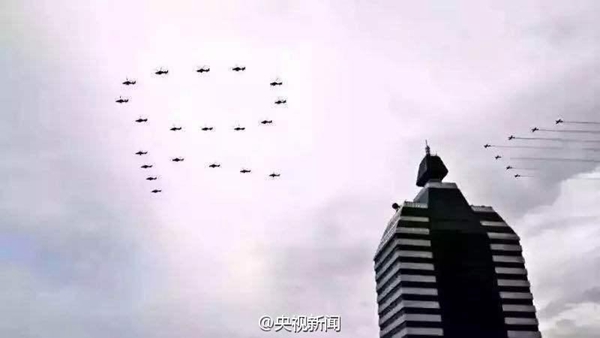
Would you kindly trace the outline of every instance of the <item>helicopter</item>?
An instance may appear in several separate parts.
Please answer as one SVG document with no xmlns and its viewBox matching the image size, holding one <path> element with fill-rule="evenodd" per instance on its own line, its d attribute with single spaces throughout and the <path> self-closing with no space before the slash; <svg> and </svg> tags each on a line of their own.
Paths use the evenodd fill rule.
<svg viewBox="0 0 600 338">
<path fill-rule="evenodd" d="M 497 160 L 503 157 L 499 155 L 496 155 L 495 158 Z"/>
<path fill-rule="evenodd" d="M 139 151 L 134 154 L 142 156 L 140 155 L 145 155 L 149 152 L 145 151 L 147 152 L 141 151 Z"/>
<path fill-rule="evenodd" d="M 156 190 L 152 190 L 151 193 L 158 193 L 162 192 L 162 190 L 154 189 Z"/>
<path fill-rule="evenodd" d="M 129 80 L 127 77 L 126 80 L 121 84 L 129 86 L 130 85 L 134 85 L 136 84 L 136 80 Z"/>
<path fill-rule="evenodd" d="M 123 99 L 120 95 L 119 97 L 115 102 L 120 104 L 129 102 L 129 99 Z"/>
<path fill-rule="evenodd" d="M 513 169 L 513 167 L 511 166 L 507 166 L 506 169 L 507 170 Z"/>
<path fill-rule="evenodd" d="M 539 128 L 535 127 L 530 130 L 533 132 L 539 131 Z"/>
<path fill-rule="evenodd" d="M 154 73 L 157 75 L 165 75 L 169 73 L 169 70 L 165 70 L 161 68 Z"/>
<path fill-rule="evenodd" d="M 278 79 L 276 80 L 271 82 L 270 85 L 270 86 L 274 87 L 275 86 L 281 86 L 283 83 L 279 80 Z"/>
<path fill-rule="evenodd" d="M 237 72 L 244 71 L 245 71 L 246 67 L 245 66 L 241 67 L 240 66 L 236 66 L 236 67 L 231 68 L 232 70 Z"/>
<path fill-rule="evenodd" d="M 214 163 L 212 164 L 210 164 L 209 167 L 212 168 L 217 168 L 221 166 L 220 164 Z"/>
<path fill-rule="evenodd" d="M 210 68 L 206 66 L 201 67 L 197 68 L 196 72 L 200 73 L 209 72 L 210 72 Z"/>
<path fill-rule="evenodd" d="M 277 99 L 279 100 L 275 101 L 275 104 L 279 105 L 282 104 L 284 104 L 288 101 L 285 99 Z"/>
<path fill-rule="evenodd" d="M 146 180 L 151 181 L 156 180 L 159 178 L 157 177 L 147 177 Z"/>
<path fill-rule="evenodd" d="M 204 131 L 212 131 L 213 129 L 213 127 L 202 127 L 201 130 Z"/>
<path fill-rule="evenodd" d="M 172 161 L 175 162 L 180 162 L 184 161 L 184 158 L 183 158 L 175 157 L 177 158 L 173 158 Z"/>
<path fill-rule="evenodd" d="M 252 171 L 247 169 L 243 169 L 239 171 L 241 172 L 239 173 L 244 173 L 242 174 L 246 173 L 250 173 Z"/>
<path fill-rule="evenodd" d="M 508 137 L 508 140 L 512 140 L 515 139 L 515 136 L 512 135 Z"/>
<path fill-rule="evenodd" d="M 281 174 L 273 173 L 269 175 L 269 176 L 273 178 L 281 176 L 279 175 Z"/>
<path fill-rule="evenodd" d="M 559 120 L 558 118 L 555 122 L 555 124 L 559 124 L 565 122 L 563 120 L 559 118 Z"/>
<path fill-rule="evenodd" d="M 182 127 L 175 127 L 175 126 L 169 129 L 172 131 L 178 131 L 182 130 Z"/>
<path fill-rule="evenodd" d="M 488 148 L 492 146 L 490 144 L 486 144 L 485 143 L 484 148 Z"/>
<path fill-rule="evenodd" d="M 241 131 L 245 130 L 245 127 L 238 127 L 240 126 L 236 127 L 233 129 L 236 131 Z"/>
<path fill-rule="evenodd" d="M 148 169 L 153 167 L 153 165 L 143 165 L 139 168 L 146 169 Z"/>
<path fill-rule="evenodd" d="M 273 121 L 271 120 L 264 120 L 260 122 L 260 123 L 264 125 L 268 124 L 272 124 Z"/>
<path fill-rule="evenodd" d="M 140 117 L 141 118 L 139 118 L 136 120 L 134 121 L 138 123 L 146 122 L 149 120 L 146 118 L 144 119 Z"/>
</svg>

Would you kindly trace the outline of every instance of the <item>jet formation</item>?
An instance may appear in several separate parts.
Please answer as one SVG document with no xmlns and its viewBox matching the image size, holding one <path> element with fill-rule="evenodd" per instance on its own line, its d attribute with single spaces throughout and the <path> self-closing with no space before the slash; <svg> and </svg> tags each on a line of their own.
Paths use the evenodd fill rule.
<svg viewBox="0 0 600 338">
<path fill-rule="evenodd" d="M 154 70 L 153 74 L 162 77 L 169 74 L 169 70 L 165 68 L 161 67 Z M 125 86 L 136 86 L 137 80 L 127 77 L 120 83 Z M 196 67 L 195 72 L 201 74 L 207 73 L 211 72 L 211 68 L 206 65 L 200 67 Z M 284 82 L 277 78 L 268 83 L 270 87 L 282 87 Z M 241 66 L 237 65 L 229 69 L 235 72 L 243 72 L 246 70 L 246 66 Z M 130 99 L 119 96 L 115 101 L 116 103 L 121 104 L 128 103 Z M 273 102 L 277 105 L 283 105 L 287 103 L 287 99 L 279 97 Z M 215 126 L 205 126 L 200 128 L 200 131 L 206 132 L 215 130 Z M 269 125 L 273 124 L 273 120 L 269 119 L 265 119 L 258 122 L 263 125 Z M 139 167 L 146 170 L 154 169 L 154 164 L 144 164 Z M 144 180 L 153 182 L 158 180 L 158 176 L 146 176 Z M 140 156 L 148 155 L 148 151 L 144 150 L 135 151 L 135 155 Z M 147 123 L 149 119 L 140 117 L 134 121 L 137 123 Z M 186 159 L 182 157 L 175 157 L 170 159 L 173 162 L 182 162 Z M 215 162 L 207 166 L 212 169 L 221 167 L 220 163 Z M 248 174 L 252 172 L 252 170 L 247 168 L 242 168 L 239 173 L 244 174 Z M 169 129 L 171 131 L 182 131 L 183 127 L 181 126 L 174 126 Z M 247 128 L 239 125 L 233 128 L 233 131 L 243 131 Z M 280 177 L 281 174 L 273 172 L 267 176 L 273 178 Z M 162 189 L 156 188 L 150 191 L 153 194 L 161 193 Z"/>
<path fill-rule="evenodd" d="M 600 163 L 600 158 L 591 158 L 588 156 L 589 152 L 600 152 L 600 139 L 581 138 L 573 137 L 568 138 L 562 137 L 538 137 L 538 133 L 560 133 L 583 134 L 600 135 L 600 129 L 590 129 L 592 127 L 600 128 L 600 121 L 576 121 L 559 118 L 553 121 L 555 125 L 577 125 L 581 127 L 587 126 L 588 129 L 562 129 L 558 128 L 554 129 L 547 129 L 536 127 L 530 129 L 531 133 L 535 133 L 535 136 L 524 137 L 512 135 L 508 136 L 508 141 L 511 141 L 511 145 L 493 144 L 487 143 L 483 145 L 484 149 L 492 148 L 515 149 L 528 150 L 530 151 L 535 150 L 537 156 L 525 156 L 509 157 L 501 155 L 494 156 L 494 160 L 529 161 L 554 163 Z M 532 175 L 523 175 L 519 171 L 533 171 L 538 173 L 549 166 L 531 167 L 516 165 L 510 165 L 505 166 L 505 170 L 515 172 L 513 178 L 535 178 L 540 176 Z M 567 156 L 563 157 L 549 156 L 543 156 L 540 151 L 564 151 Z M 597 148 L 586 147 L 582 147 L 581 144 L 596 144 Z M 536 142 L 532 145 L 524 145 L 520 142 Z M 580 157 L 575 157 L 578 153 Z"/>
</svg>

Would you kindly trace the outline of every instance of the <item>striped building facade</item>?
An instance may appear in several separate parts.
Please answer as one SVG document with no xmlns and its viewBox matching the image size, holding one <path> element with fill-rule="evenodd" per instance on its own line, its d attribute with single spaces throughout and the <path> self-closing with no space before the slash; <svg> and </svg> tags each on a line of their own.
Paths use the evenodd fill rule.
<svg viewBox="0 0 600 338">
<path fill-rule="evenodd" d="M 432 337 L 465 338 L 541 338 L 519 237 L 507 223 L 490 207 L 469 205 L 455 183 L 442 183 L 441 179 L 446 175 L 447 170 L 431 174 L 436 165 L 428 151 L 419 174 L 421 190 L 413 202 L 405 202 L 401 205 L 395 205 L 396 213 L 388 224 L 374 258 L 380 332 L 380 338 L 427 338 Z"/>
</svg>

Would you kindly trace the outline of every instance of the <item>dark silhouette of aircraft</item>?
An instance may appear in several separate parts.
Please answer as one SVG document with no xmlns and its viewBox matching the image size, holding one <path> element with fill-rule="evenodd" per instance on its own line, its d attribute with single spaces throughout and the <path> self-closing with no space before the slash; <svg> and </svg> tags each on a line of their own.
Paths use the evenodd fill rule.
<svg viewBox="0 0 600 338">
<path fill-rule="evenodd" d="M 136 83 L 136 81 L 134 80 L 130 80 L 127 78 L 126 77 L 126 82 L 125 80 L 122 84 L 129 86 L 130 85 L 135 85 Z"/>
<path fill-rule="evenodd" d="M 249 173 L 252 171 L 247 169 L 243 169 L 239 172 L 242 173 Z"/>
<path fill-rule="evenodd" d="M 535 127 L 530 130 L 533 132 L 537 131 L 540 129 L 536 127 Z"/>
<path fill-rule="evenodd" d="M 142 165 L 141 168 L 144 169 L 148 169 L 153 167 L 153 165 Z"/>
<path fill-rule="evenodd" d="M 513 169 L 513 167 L 511 166 L 507 166 L 506 169 L 507 170 Z"/>
<path fill-rule="evenodd" d="M 212 131 L 213 129 L 213 127 L 204 127 L 200 129 L 203 131 Z"/>
<path fill-rule="evenodd" d="M 147 154 L 149 152 L 145 151 L 147 152 L 139 151 L 134 154 L 139 155 L 141 155 L 139 156 Z"/>
<path fill-rule="evenodd" d="M 515 136 L 512 135 L 508 137 L 508 140 L 512 140 L 515 139 Z"/>
<path fill-rule="evenodd" d="M 151 193 L 159 193 L 163 191 L 161 190 L 154 189 L 156 190 L 152 190 Z"/>
<path fill-rule="evenodd" d="M 273 174 L 268 175 L 273 178 L 281 176 L 279 175 L 281 174 L 271 173 Z"/>
<path fill-rule="evenodd" d="M 270 86 L 281 86 L 283 83 L 280 81 L 276 80 L 272 82 L 271 81 Z"/>
<path fill-rule="evenodd" d="M 272 120 L 264 120 L 260 122 L 262 123 L 261 124 L 265 125 L 268 124 L 272 124 Z"/>
<path fill-rule="evenodd" d="M 484 148 L 488 148 L 492 146 L 490 144 L 486 144 L 485 143 Z"/>
<path fill-rule="evenodd" d="M 165 75 L 169 73 L 169 70 L 164 70 L 161 68 L 154 73 L 157 75 Z"/>
<path fill-rule="evenodd" d="M 175 126 L 169 129 L 172 131 L 178 131 L 182 130 L 182 127 L 175 127 Z"/>
<path fill-rule="evenodd" d="M 235 127 L 234 130 L 237 131 L 241 131 L 245 130 L 245 127 Z"/>
<path fill-rule="evenodd" d="M 175 157 L 177 158 L 173 158 L 172 161 L 175 162 L 180 162 L 184 161 L 184 158 L 183 158 Z"/>
<path fill-rule="evenodd" d="M 514 175 L 515 178 L 518 178 L 522 176 L 519 174 Z"/>
<path fill-rule="evenodd" d="M 558 118 L 555 122 L 555 124 L 559 124 L 565 122 L 563 120 L 559 118 L 559 120 Z"/>
<path fill-rule="evenodd" d="M 284 104 L 288 101 L 285 99 L 277 99 L 279 100 L 275 101 L 275 104 L 281 105 L 279 104 Z"/>
<path fill-rule="evenodd" d="M 497 160 L 503 157 L 499 155 L 496 155 L 495 158 Z"/>
<path fill-rule="evenodd" d="M 144 118 L 139 118 L 134 121 L 138 123 L 147 122 L 148 120 L 147 118 L 143 119 Z"/>
<path fill-rule="evenodd" d="M 216 168 L 221 166 L 220 164 L 214 163 L 212 164 L 210 164 L 209 167 L 212 168 Z"/>
<path fill-rule="evenodd" d="M 199 68 L 195 71 L 199 73 L 209 72 L 210 70 L 210 68 L 206 66 L 204 66 Z"/>
<path fill-rule="evenodd" d="M 115 102 L 120 104 L 125 103 L 126 103 L 130 100 L 128 99 L 124 99 L 120 96 Z"/>
<path fill-rule="evenodd" d="M 146 180 L 153 181 L 153 180 L 157 180 L 159 178 L 157 177 L 147 177 Z"/>
<path fill-rule="evenodd" d="M 236 66 L 236 67 L 231 68 L 232 70 L 238 72 L 243 71 L 247 68 L 245 66 L 241 67 L 240 66 Z"/>
</svg>

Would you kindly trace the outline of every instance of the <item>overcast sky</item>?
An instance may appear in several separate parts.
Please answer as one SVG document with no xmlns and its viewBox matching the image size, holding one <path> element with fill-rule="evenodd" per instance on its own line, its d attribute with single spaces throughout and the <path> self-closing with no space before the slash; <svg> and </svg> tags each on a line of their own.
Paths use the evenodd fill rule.
<svg viewBox="0 0 600 338">
<path fill-rule="evenodd" d="M 425 138 L 451 171 L 446 181 L 456 182 L 472 204 L 492 205 L 521 236 L 544 338 L 588 338 L 600 336 L 600 208 L 599 181 L 574 180 L 574 175 L 600 173 L 600 167 L 579 164 L 525 163 L 544 169 L 538 178 L 515 180 L 504 168 L 510 162 L 493 160 L 496 151 L 483 149 L 483 143 L 505 144 L 508 134 L 527 135 L 532 126 L 552 128 L 554 119 L 599 121 L 600 93 L 600 1 L 418 1 L 356 0 L 351 1 L 197 0 L 150 1 L 4 0 L 0 2 L 0 154 L 0 337 L 145 337 L 264 337 L 257 324 L 262 315 L 342 315 L 342 337 L 378 337 L 376 298 L 372 257 L 392 211 L 391 203 L 414 199 L 417 167 L 422 158 Z M 171 71 L 163 79 L 152 74 L 161 65 Z M 286 107 L 276 107 L 272 102 L 280 96 L 289 99 Z M 285 85 L 273 89 L 267 84 L 278 76 Z M 196 74 L 196 66 L 210 65 L 210 74 Z M 243 74 L 229 71 L 236 63 L 248 67 Z M 127 76 L 138 80 L 134 87 L 120 85 Z M 120 106 L 113 101 L 120 95 L 132 99 Z M 213 125 L 215 133 L 201 133 L 199 127 Z M 206 168 L 213 160 L 223 164 L 218 170 Z M 147 173 L 138 167 L 147 162 L 155 165 Z M 133 123 L 139 116 L 149 118 L 147 125 Z M 160 176 L 156 183 L 143 180 L 149 174 Z M 177 155 L 186 158 L 181 164 L 168 161 Z M 231 129 L 239 124 L 248 128 L 241 134 Z M 146 158 L 133 155 L 137 150 L 150 151 Z M 249 175 L 238 174 L 242 166 L 254 170 Z M 277 181 L 266 176 L 273 171 L 282 173 Z M 328 338 L 336 333 L 320 333 L 307 336 Z M 182 133 L 168 131 L 174 125 L 183 125 Z M 271 127 L 258 124 L 262 119 L 273 119 Z M 566 154 L 593 159 L 593 153 Z M 518 152 L 500 152 L 506 158 Z M 164 193 L 150 194 L 155 187 Z"/>
</svg>

